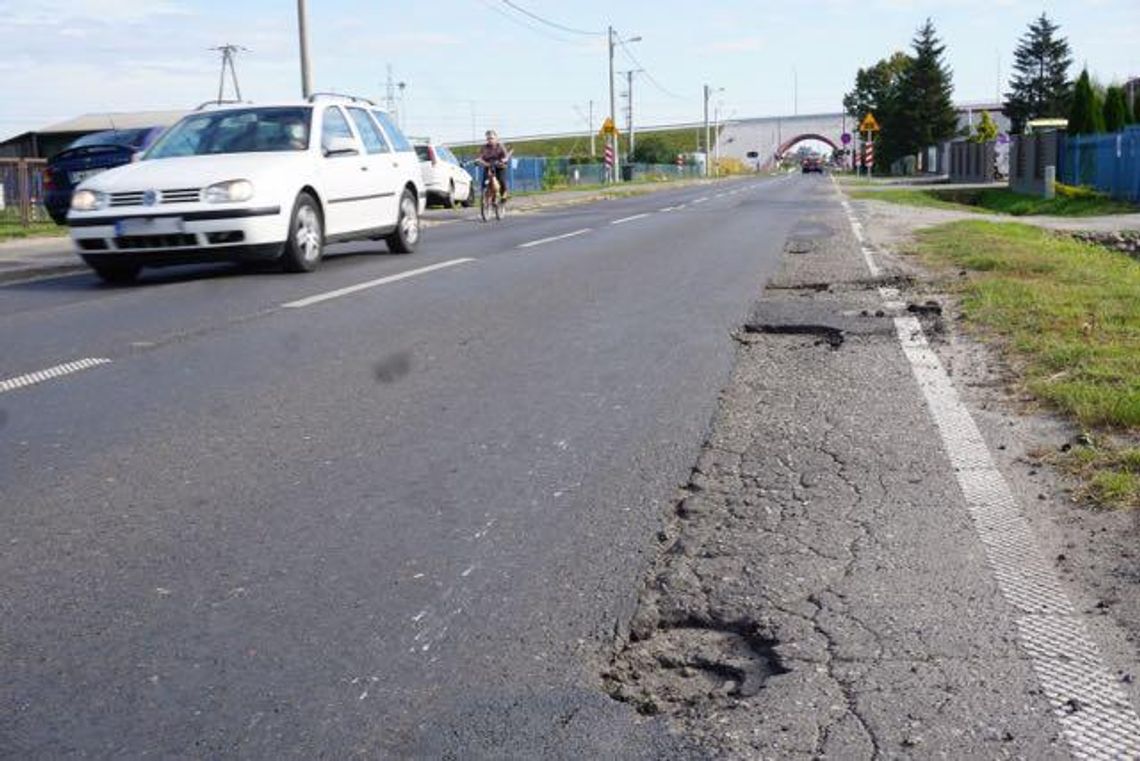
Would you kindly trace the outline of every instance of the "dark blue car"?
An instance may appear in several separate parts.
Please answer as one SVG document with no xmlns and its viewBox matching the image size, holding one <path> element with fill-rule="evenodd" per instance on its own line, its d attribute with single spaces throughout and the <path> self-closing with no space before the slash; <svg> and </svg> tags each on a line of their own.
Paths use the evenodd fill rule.
<svg viewBox="0 0 1140 761">
<path fill-rule="evenodd" d="M 149 147 L 163 131 L 162 126 L 144 128 L 100 131 L 79 138 L 49 160 L 44 175 L 44 204 L 53 220 L 58 224 L 65 224 L 73 192 L 76 186 L 88 177 L 111 168 L 130 163 L 136 153 Z"/>
</svg>

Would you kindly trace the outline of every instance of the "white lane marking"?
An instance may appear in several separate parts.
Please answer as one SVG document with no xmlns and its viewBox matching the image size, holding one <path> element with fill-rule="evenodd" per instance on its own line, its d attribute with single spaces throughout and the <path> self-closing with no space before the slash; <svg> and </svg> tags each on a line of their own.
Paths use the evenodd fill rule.
<svg viewBox="0 0 1140 761">
<path fill-rule="evenodd" d="M 1075 758 L 1087 759 L 1140 758 L 1140 717 L 1104 662 L 1081 617 L 1075 613 L 1055 571 L 1045 559 L 1031 527 L 1022 514 L 1013 493 L 992 458 L 980 430 L 962 402 L 938 356 L 929 346 L 919 321 L 913 317 L 895 318 L 896 332 L 941 437 L 994 576 L 1007 603 L 1016 611 L 1020 644 L 1027 653 Z"/>
<path fill-rule="evenodd" d="M 707 197 L 702 197 L 697 199 L 691 202 L 694 204 L 694 205 L 704 203 L 710 199 Z"/>
<path fill-rule="evenodd" d="M 591 232 L 591 228 L 584 228 L 568 233 L 528 242 L 519 245 L 518 248 L 528 248 L 573 237 L 579 236 Z"/>
<path fill-rule="evenodd" d="M 668 206 L 670 207 L 666 207 L 659 209 L 659 212 L 664 213 L 674 211 L 680 207 L 674 206 Z"/>
<path fill-rule="evenodd" d="M 6 392 L 38 384 L 46 381 L 103 365 L 111 363 L 111 359 L 103 358 L 85 358 L 59 365 L 43 370 L 19 376 L 0 381 L 0 393 Z"/>
<path fill-rule="evenodd" d="M 407 271 L 320 294 L 283 304 L 282 308 L 302 308 L 364 290 L 406 279 L 431 272 L 475 261 L 471 258 L 459 258 Z"/>
<path fill-rule="evenodd" d="M 616 225 L 648 217 L 651 215 L 648 213 L 640 213 L 635 215 L 630 216 L 611 221 L 610 225 Z"/>
<path fill-rule="evenodd" d="M 880 269 L 874 260 L 872 250 L 865 245 L 861 245 L 860 248 L 871 275 L 877 278 L 881 273 Z"/>
</svg>

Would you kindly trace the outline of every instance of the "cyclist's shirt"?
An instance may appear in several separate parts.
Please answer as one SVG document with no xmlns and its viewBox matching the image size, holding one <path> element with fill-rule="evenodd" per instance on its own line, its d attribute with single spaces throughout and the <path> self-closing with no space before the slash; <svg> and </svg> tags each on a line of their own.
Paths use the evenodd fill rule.
<svg viewBox="0 0 1140 761">
<path fill-rule="evenodd" d="M 479 158 L 486 163 L 494 165 L 494 164 L 507 161 L 508 156 L 507 151 L 501 143 L 496 142 L 495 144 L 486 143 L 481 146 L 480 151 Z"/>
</svg>

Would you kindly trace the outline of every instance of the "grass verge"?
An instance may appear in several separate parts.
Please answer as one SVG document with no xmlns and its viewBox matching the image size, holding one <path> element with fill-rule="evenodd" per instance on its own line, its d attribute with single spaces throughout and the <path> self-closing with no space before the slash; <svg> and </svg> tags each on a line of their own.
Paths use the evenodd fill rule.
<svg viewBox="0 0 1140 761">
<path fill-rule="evenodd" d="M 55 225 L 51 220 L 34 222 L 29 226 L 25 227 L 20 224 L 18 213 L 11 209 L 0 210 L 0 241 L 33 237 L 60 236 L 67 234 L 67 227 Z"/>
<path fill-rule="evenodd" d="M 856 199 L 882 201 L 902 205 L 929 208 L 935 208 L 971 212 L 980 212 L 978 208 L 957 202 L 946 200 L 928 190 L 914 189 L 885 189 L 881 190 L 858 190 L 850 191 L 849 195 Z"/>
<path fill-rule="evenodd" d="M 967 277 L 956 280 L 964 318 L 1011 357 L 1028 391 L 1089 431 L 1088 444 L 1073 448 L 1060 463 L 1081 478 L 1083 495 L 1104 506 L 1140 508 L 1140 394 L 1140 263 L 1121 254 L 1025 225 L 970 220 L 931 228 L 917 232 L 917 251 L 928 264 L 967 271 Z"/>
<path fill-rule="evenodd" d="M 855 198 L 885 201 L 904 205 L 1021 216 L 1045 215 L 1067 217 L 1077 217 L 1140 213 L 1140 207 L 1120 201 L 1088 189 L 1058 185 L 1056 196 L 1052 199 L 1017 194 L 1006 188 L 964 189 L 889 189 L 877 191 L 854 191 L 850 194 Z"/>
</svg>

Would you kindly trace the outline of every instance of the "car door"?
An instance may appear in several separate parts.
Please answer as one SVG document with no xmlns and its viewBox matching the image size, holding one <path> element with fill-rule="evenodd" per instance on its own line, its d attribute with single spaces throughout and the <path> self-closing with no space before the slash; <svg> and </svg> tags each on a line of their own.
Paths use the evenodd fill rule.
<svg viewBox="0 0 1140 761">
<path fill-rule="evenodd" d="M 377 109 L 369 111 L 376 119 L 393 148 L 395 160 L 398 165 L 401 178 L 407 181 L 412 181 L 419 191 L 423 203 L 423 182 L 419 158 L 410 142 L 385 112 Z"/>
<path fill-rule="evenodd" d="M 370 158 L 361 145 L 341 107 L 330 105 L 323 110 L 321 132 L 321 174 L 325 199 L 325 225 L 327 234 L 333 236 L 353 233 L 375 225 L 374 219 L 379 215 L 379 202 L 372 190 Z"/>
<path fill-rule="evenodd" d="M 376 214 L 371 226 L 386 228 L 395 226 L 397 222 L 399 197 L 402 186 L 400 168 L 390 144 L 364 108 L 350 106 L 347 110 L 352 121 L 363 142 L 369 163 L 369 192 L 376 195 Z"/>
</svg>

